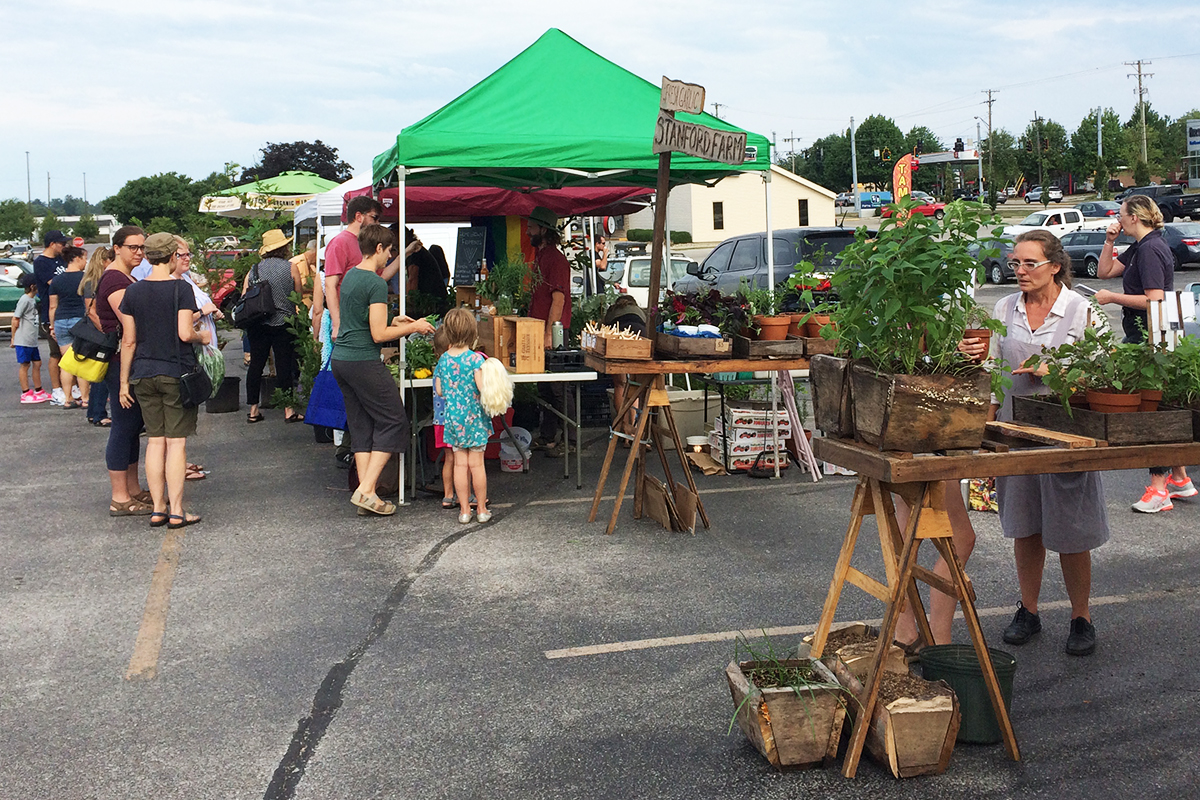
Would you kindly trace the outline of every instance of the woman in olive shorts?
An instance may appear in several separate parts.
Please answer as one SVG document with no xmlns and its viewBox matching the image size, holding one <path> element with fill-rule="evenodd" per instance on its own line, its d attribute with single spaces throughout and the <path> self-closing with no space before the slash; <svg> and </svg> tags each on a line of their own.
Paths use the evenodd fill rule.
<svg viewBox="0 0 1200 800">
<path fill-rule="evenodd" d="M 146 473 L 153 504 L 150 526 L 179 528 L 200 522 L 200 516 L 184 512 L 183 494 L 186 472 L 186 437 L 195 433 L 198 407 L 184 408 L 180 396 L 180 377 L 197 367 L 192 343 L 209 344 L 210 332 L 194 330 L 197 310 L 191 286 L 172 275 L 179 259 L 179 242 L 173 234 L 158 233 L 145 240 L 145 255 L 152 267 L 150 275 L 127 289 L 119 309 L 129 322 L 123 330 L 119 402 L 126 409 L 138 403 L 147 432 Z"/>
<path fill-rule="evenodd" d="M 332 354 L 331 368 L 343 395 L 356 467 L 360 482 L 350 501 L 364 513 L 392 515 L 396 506 L 376 496 L 376 483 L 391 454 L 406 452 L 409 427 L 403 403 L 390 372 L 379 358 L 382 345 L 413 333 L 433 333 L 433 326 L 426 320 L 401 316 L 388 323 L 387 284 L 377 273 L 390 261 L 397 242 L 396 233 L 375 224 L 362 227 L 358 237 L 363 262 L 347 272 L 338 287 L 340 294 L 340 323 Z"/>
</svg>

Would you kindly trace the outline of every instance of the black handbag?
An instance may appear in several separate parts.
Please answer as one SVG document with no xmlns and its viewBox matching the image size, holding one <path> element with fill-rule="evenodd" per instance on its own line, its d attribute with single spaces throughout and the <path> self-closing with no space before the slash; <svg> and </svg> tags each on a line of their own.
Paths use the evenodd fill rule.
<svg viewBox="0 0 1200 800">
<path fill-rule="evenodd" d="M 105 333 L 97 328 L 90 318 L 86 314 L 69 330 L 73 340 L 72 350 L 77 356 L 91 359 L 104 363 L 109 363 L 120 347 L 120 335 L 116 332 Z"/>
<path fill-rule="evenodd" d="M 276 311 L 273 292 L 269 283 L 258 281 L 258 264 L 252 268 L 250 285 L 234 306 L 231 313 L 232 322 L 235 327 L 244 330 L 261 323 L 270 318 Z"/>
<path fill-rule="evenodd" d="M 181 341 L 176 330 L 175 335 L 177 354 L 177 361 L 180 367 L 179 389 L 182 407 L 190 409 L 197 407 L 211 397 L 213 390 L 213 385 L 208 375 L 197 361 L 190 372 L 183 373 Z M 175 318 L 177 321 L 179 308 L 179 284 L 183 281 L 178 281 L 175 287 Z"/>
</svg>

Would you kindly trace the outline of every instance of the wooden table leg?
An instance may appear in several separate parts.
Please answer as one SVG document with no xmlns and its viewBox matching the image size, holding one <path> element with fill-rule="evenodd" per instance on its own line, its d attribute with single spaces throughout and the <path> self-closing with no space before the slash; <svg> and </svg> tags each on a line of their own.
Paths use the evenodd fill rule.
<svg viewBox="0 0 1200 800">
<path fill-rule="evenodd" d="M 608 526 L 606 530 L 606 535 L 610 535 L 614 531 L 623 499 L 635 462 L 641 458 L 641 442 L 643 438 L 649 416 L 649 405 L 643 405 L 642 412 L 639 416 L 634 435 L 634 443 L 627 460 L 615 500 L 613 512 Z M 647 384 L 640 393 L 642 397 L 648 400 L 651 384 Z"/>
<path fill-rule="evenodd" d="M 903 549 L 903 537 L 900 530 L 891 493 L 883 489 L 882 485 L 875 483 L 872 487 L 876 510 L 876 518 L 881 538 L 881 548 L 884 553 L 885 565 L 890 559 L 898 565 L 896 554 Z M 905 596 L 913 613 L 918 633 L 918 640 L 926 645 L 934 644 L 933 635 L 915 578 L 910 580 L 905 588 Z M 888 581 L 892 579 L 891 573 Z"/>
<path fill-rule="evenodd" d="M 935 545 L 950 568 L 952 580 L 957 588 L 959 599 L 994 710 L 1009 757 L 1015 761 L 1020 761 L 1020 751 L 988 650 L 967 577 L 954 551 L 952 539 L 934 539 Z"/>
<path fill-rule="evenodd" d="M 921 539 L 915 534 L 920 512 L 914 512 L 910 517 L 907 534 L 901 554 L 897 579 L 893 585 L 891 599 L 887 604 L 875 652 L 856 714 L 852 737 L 844 759 L 842 774 L 848 778 L 855 776 L 857 768 L 870 726 L 871 717 L 878 698 L 884 668 L 885 656 L 894 638 L 895 629 L 903 604 L 902 600 L 912 576 L 912 568 L 916 562 Z"/>
<path fill-rule="evenodd" d="M 594 522 L 597 516 L 603 492 L 615 453 L 619 437 L 610 432 L 610 439 L 590 511 L 588 522 Z M 637 392 L 630 392 L 625 399 L 616 419 L 618 426 L 624 417 L 646 390 L 643 385 Z"/>
<path fill-rule="evenodd" d="M 860 478 L 854 494 L 851 510 L 851 520 L 835 568 L 821 616 L 813 636 L 810 652 L 812 657 L 817 658 L 821 656 L 849 569 L 863 518 L 863 508 L 869 493 L 867 478 Z"/>
</svg>

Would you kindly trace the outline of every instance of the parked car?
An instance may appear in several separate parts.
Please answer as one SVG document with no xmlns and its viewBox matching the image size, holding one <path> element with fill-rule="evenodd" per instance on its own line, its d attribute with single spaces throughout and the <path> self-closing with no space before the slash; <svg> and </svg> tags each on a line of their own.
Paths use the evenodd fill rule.
<svg viewBox="0 0 1200 800">
<path fill-rule="evenodd" d="M 649 243 L 645 242 L 629 241 L 617 241 L 610 244 L 611 251 L 610 260 L 617 259 L 623 259 L 630 255 L 644 255 L 648 252 Z"/>
<path fill-rule="evenodd" d="M 1063 199 L 1063 194 L 1060 188 L 1052 186 L 1048 189 L 1044 189 L 1040 186 L 1034 186 L 1025 194 L 1025 201 L 1028 203 L 1041 203 L 1043 191 L 1046 193 L 1050 202 L 1061 202 Z"/>
<path fill-rule="evenodd" d="M 205 239 L 203 247 L 207 250 L 214 250 L 237 249 L 239 245 L 238 237 L 234 235 L 219 235 Z"/>
<path fill-rule="evenodd" d="M 31 262 L 35 256 L 31 245 L 27 244 L 15 244 L 10 249 L 7 255 L 8 258 L 22 259 Z"/>
<path fill-rule="evenodd" d="M 24 289 L 18 286 L 15 278 L 11 278 L 6 275 L 0 275 L 0 314 L 2 318 L 0 322 L 5 332 L 10 331 L 12 317 L 19 299 L 24 293 Z"/>
<path fill-rule="evenodd" d="M 1154 199 L 1162 214 L 1164 222 L 1171 222 L 1178 218 L 1185 217 L 1192 220 L 1200 220 L 1200 194 L 1185 194 L 1181 186 L 1173 184 L 1169 185 L 1154 185 L 1128 188 L 1115 197 L 1119 201 L 1134 195 L 1144 195 Z"/>
<path fill-rule="evenodd" d="M 1121 204 L 1119 202 L 1109 201 L 1097 200 L 1095 201 L 1089 201 L 1077 204 L 1074 208 L 1080 210 L 1084 217 L 1092 218 L 1107 217 L 1113 217 L 1118 216 Z"/>
<path fill-rule="evenodd" d="M 1061 236 L 1061 242 L 1065 252 L 1071 257 L 1073 274 L 1096 278 L 1098 273 L 1098 264 L 1107 233 L 1104 229 L 1095 228 L 1075 231 Z M 1117 258 L 1134 240 L 1127 234 L 1121 233 L 1113 245 L 1113 256 Z"/>
<path fill-rule="evenodd" d="M 1164 237 L 1175 256 L 1176 262 L 1176 269 L 1195 268 L 1200 267 L 1200 223 L 1196 222 L 1179 223 L 1175 222 L 1164 225 Z"/>
<path fill-rule="evenodd" d="M 1085 224 L 1084 217 L 1080 211 L 1074 208 L 1039 211 L 1030 214 L 1018 224 L 1005 226 L 1004 234 L 1013 236 L 1030 230 L 1044 229 L 1061 238 L 1065 233 L 1083 228 Z"/>
<path fill-rule="evenodd" d="M 15 281 L 22 273 L 33 273 L 33 268 L 31 263 L 22 259 L 10 258 L 0 258 L 0 268 L 4 275 Z"/>
<path fill-rule="evenodd" d="M 715 248 L 702 263 L 688 270 L 688 275 L 678 280 L 673 287 L 676 292 L 703 291 L 714 287 L 727 294 L 734 294 L 744 282 L 757 288 L 767 288 L 767 241 L 765 231 L 727 239 Z M 835 227 L 807 227 L 773 231 L 774 262 L 775 266 L 774 281 L 776 288 L 784 285 L 798 261 L 809 260 L 832 271 L 842 250 L 856 239 L 853 230 Z M 813 288 L 819 291 L 829 289 L 827 281 Z"/>
<path fill-rule="evenodd" d="M 252 250 L 212 250 L 204 254 L 206 268 L 192 270 L 193 279 L 209 294 L 215 304 L 227 315 L 240 297 L 241 288 L 236 279 L 233 263 L 236 259 L 249 255 L 253 252 Z M 205 285 L 209 279 L 205 277 L 206 274 L 215 275 L 214 286 Z M 215 272 L 221 265 L 228 263 L 228 267 Z"/>
<path fill-rule="evenodd" d="M 1015 275 L 1006 265 L 1012 255 L 1014 244 L 1012 238 L 1002 238 L 996 242 L 982 243 L 976 242 L 969 245 L 968 250 L 971 256 L 981 263 L 989 281 L 995 284 L 1002 284 Z M 981 257 L 981 253 L 990 250 L 995 250 L 989 254 Z"/>
<path fill-rule="evenodd" d="M 835 207 L 850 207 L 854 205 L 854 197 L 852 193 L 846 192 L 836 194 L 835 201 Z"/>
<path fill-rule="evenodd" d="M 945 204 L 940 202 L 924 202 L 914 208 L 912 212 L 926 216 L 931 216 L 939 220 L 943 218 L 945 214 Z M 882 212 L 883 218 L 890 218 L 892 215 L 892 207 L 887 207 Z"/>
<path fill-rule="evenodd" d="M 628 294 L 635 298 L 642 308 L 648 308 L 651 256 L 644 256 L 631 256 L 626 259 L 622 277 L 610 281 L 616 291 L 622 294 Z M 661 277 L 660 284 L 662 292 L 673 287 L 677 281 L 689 275 L 689 268 L 698 266 L 697 262 L 690 258 L 673 255 L 668 268 Z"/>
</svg>

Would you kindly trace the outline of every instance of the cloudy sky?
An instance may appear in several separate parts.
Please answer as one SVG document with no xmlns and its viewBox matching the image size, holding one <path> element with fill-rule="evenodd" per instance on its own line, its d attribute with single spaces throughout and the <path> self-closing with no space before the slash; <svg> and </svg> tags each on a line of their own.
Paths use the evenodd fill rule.
<svg viewBox="0 0 1200 800">
<path fill-rule="evenodd" d="M 170 171 L 201 178 L 229 161 L 252 165 L 264 143 L 322 139 L 360 171 L 406 126 L 454 99 L 555 26 L 591 49 L 655 83 L 665 75 L 704 85 L 723 118 L 776 139 L 778 150 L 798 148 L 875 112 L 894 118 L 903 130 L 925 124 L 946 140 L 975 138 L 975 115 L 986 118 L 985 89 L 995 89 L 994 124 L 1019 134 L 1036 112 L 1073 129 L 1092 106 L 1112 106 L 1125 118 L 1134 106 L 1136 84 L 1123 62 L 1145 59 L 1150 103 L 1173 117 L 1200 106 L 1200 1 L 1180 0 L 1126 4 L 1067 1 L 1033 4 L 994 0 L 943 2 L 658 0 L 548 3 L 531 0 L 401 0 L 397 2 L 237 0 L 3 0 L 4 66 L 0 76 L 0 198 L 26 196 L 26 150 L 35 198 L 45 198 L 48 171 L 52 196 L 83 195 L 96 202 L 135 177 Z M 605 98 L 562 98 L 563 103 L 586 102 L 605 114 Z"/>
</svg>

